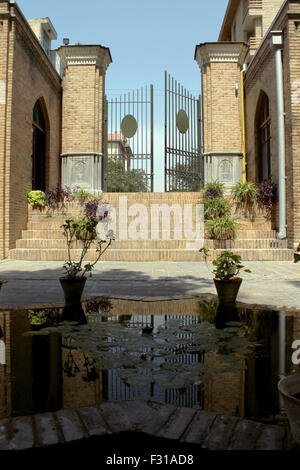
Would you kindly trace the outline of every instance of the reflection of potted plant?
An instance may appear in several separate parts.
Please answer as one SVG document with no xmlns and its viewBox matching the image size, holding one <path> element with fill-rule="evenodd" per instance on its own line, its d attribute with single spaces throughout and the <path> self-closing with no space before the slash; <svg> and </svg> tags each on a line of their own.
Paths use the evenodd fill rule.
<svg viewBox="0 0 300 470">
<path fill-rule="evenodd" d="M 32 330 L 38 330 L 45 326 L 47 321 L 47 315 L 44 310 L 37 310 L 39 311 L 30 310 L 28 313 L 28 319 Z"/>
<path fill-rule="evenodd" d="M 105 230 L 108 219 L 108 210 L 103 211 L 102 204 L 97 209 L 97 216 L 98 220 L 95 218 L 87 217 L 83 219 L 70 219 L 66 220 L 62 227 L 64 235 L 66 239 L 68 252 L 68 259 L 63 266 L 65 274 L 59 279 L 63 289 L 66 303 L 75 302 L 80 301 L 86 280 L 86 274 L 90 273 L 103 254 L 108 249 L 115 237 L 112 230 Z M 74 241 L 78 240 L 81 244 L 81 251 L 79 260 L 72 260 L 71 249 Z M 97 255 L 95 261 L 84 264 L 84 259 L 89 249 L 95 245 Z"/>
<path fill-rule="evenodd" d="M 5 282 L 6 283 L 8 282 L 5 280 L 0 280 L 0 290 L 2 286 Z"/>
<path fill-rule="evenodd" d="M 241 269 L 244 267 L 241 263 L 241 257 L 238 255 L 230 251 L 224 250 L 218 255 L 217 259 L 212 262 L 215 267 L 212 271 L 215 276 L 214 281 L 220 303 L 234 303 L 236 299 L 243 278 L 237 277 Z M 206 262 L 208 256 L 209 250 L 203 248 L 198 251 L 203 252 Z M 250 273 L 250 269 L 246 269 L 243 271 Z"/>
</svg>

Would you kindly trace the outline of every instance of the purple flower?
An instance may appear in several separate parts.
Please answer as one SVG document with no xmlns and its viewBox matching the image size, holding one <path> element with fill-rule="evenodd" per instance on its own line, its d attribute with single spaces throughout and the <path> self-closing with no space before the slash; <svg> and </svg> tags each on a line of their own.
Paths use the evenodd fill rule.
<svg viewBox="0 0 300 470">
<path fill-rule="evenodd" d="M 88 201 L 85 205 L 85 215 L 88 217 L 92 218 L 96 218 L 97 214 L 98 204 L 99 206 L 99 201 L 98 199 L 94 199 L 90 201 Z"/>
<path fill-rule="evenodd" d="M 258 184 L 258 202 L 267 209 L 267 210 L 270 214 L 275 200 L 276 190 L 276 185 L 269 179 L 270 180 L 265 180 Z"/>
</svg>

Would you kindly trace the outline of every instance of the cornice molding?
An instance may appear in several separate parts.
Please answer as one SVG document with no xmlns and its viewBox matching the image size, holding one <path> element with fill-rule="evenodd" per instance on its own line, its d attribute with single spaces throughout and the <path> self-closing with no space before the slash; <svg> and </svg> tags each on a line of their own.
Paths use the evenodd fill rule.
<svg viewBox="0 0 300 470">
<path fill-rule="evenodd" d="M 74 45 L 69 46 L 61 46 L 57 51 L 60 57 L 62 63 L 65 68 L 69 66 L 80 65 L 93 65 L 100 68 L 105 72 L 112 61 L 111 58 L 109 49 L 98 45 L 92 46 Z"/>
<path fill-rule="evenodd" d="M 195 58 L 200 68 L 205 65 L 215 62 L 225 62 L 238 63 L 239 65 L 243 65 L 246 55 L 248 52 L 248 45 L 244 43 L 216 42 L 214 43 L 206 43 L 196 46 Z"/>
</svg>

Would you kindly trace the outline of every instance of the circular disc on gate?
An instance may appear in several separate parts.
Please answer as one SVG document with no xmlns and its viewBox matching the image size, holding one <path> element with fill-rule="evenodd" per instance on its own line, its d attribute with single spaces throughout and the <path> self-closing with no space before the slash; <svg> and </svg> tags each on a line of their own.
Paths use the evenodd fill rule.
<svg viewBox="0 0 300 470">
<path fill-rule="evenodd" d="M 177 114 L 176 119 L 176 126 L 180 133 L 185 134 L 187 131 L 189 127 L 189 119 L 186 113 L 183 109 L 180 109 Z"/>
<path fill-rule="evenodd" d="M 121 129 L 122 133 L 125 137 L 130 138 L 134 136 L 137 130 L 138 126 L 136 119 L 132 115 L 128 114 L 122 120 L 121 125 Z"/>
</svg>

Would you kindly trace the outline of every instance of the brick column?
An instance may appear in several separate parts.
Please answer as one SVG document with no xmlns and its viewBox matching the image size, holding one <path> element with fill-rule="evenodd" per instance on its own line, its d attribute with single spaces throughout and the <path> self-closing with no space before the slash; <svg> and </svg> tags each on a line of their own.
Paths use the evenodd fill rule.
<svg viewBox="0 0 300 470">
<path fill-rule="evenodd" d="M 200 67 L 202 78 L 203 122 L 204 156 L 204 177 L 206 183 L 215 180 L 221 181 L 227 186 L 231 186 L 242 179 L 242 136 L 241 105 L 240 72 L 249 47 L 242 43 L 234 43 L 220 42 L 218 43 L 206 43 L 196 46 L 195 59 Z"/>
<path fill-rule="evenodd" d="M 105 82 L 105 73 L 108 66 L 111 62 L 111 56 L 108 48 L 100 46 L 89 46 L 76 45 L 72 46 L 62 46 L 58 51 L 64 68 L 62 110 L 62 184 L 69 186 L 78 186 L 96 194 L 102 187 L 102 171 L 103 145 Z"/>
<path fill-rule="evenodd" d="M 9 172 L 11 144 L 10 138 L 11 132 L 11 116 L 12 86 L 13 48 L 14 25 L 11 22 L 11 8 L 8 1 L 1 1 L 0 4 L 0 92 L 0 259 L 5 258 L 9 242 L 9 213 L 10 209 L 9 204 Z"/>
</svg>

